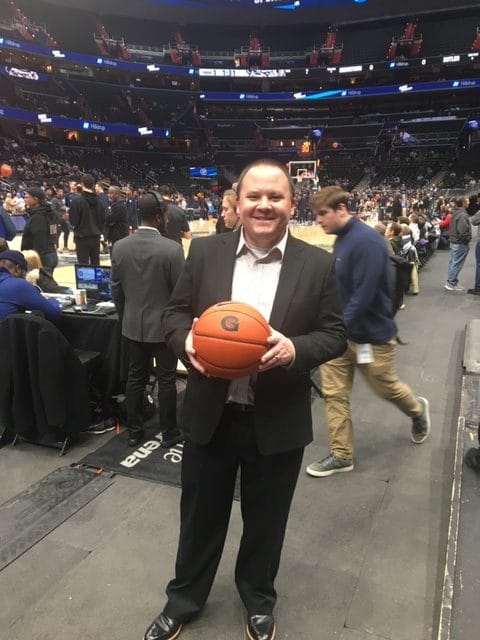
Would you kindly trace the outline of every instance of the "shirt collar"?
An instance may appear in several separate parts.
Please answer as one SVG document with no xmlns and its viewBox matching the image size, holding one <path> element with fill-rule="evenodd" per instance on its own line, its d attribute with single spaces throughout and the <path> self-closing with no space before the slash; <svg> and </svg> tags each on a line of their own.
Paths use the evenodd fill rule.
<svg viewBox="0 0 480 640">
<path fill-rule="evenodd" d="M 161 235 L 159 230 L 156 228 L 150 226 L 144 225 L 139 225 L 138 228 L 138 230 L 143 230 L 143 229 L 147 230 L 151 230 L 154 231 L 160 235 Z"/>
<path fill-rule="evenodd" d="M 272 251 L 277 250 L 280 252 L 280 259 L 283 259 L 288 238 L 288 227 L 285 231 L 284 235 L 277 244 L 276 244 L 267 251 L 266 255 L 272 254 Z M 240 233 L 239 241 L 236 252 L 236 258 L 244 252 L 250 250 L 250 248 L 246 241 L 244 234 L 244 230 L 242 226 Z"/>
</svg>

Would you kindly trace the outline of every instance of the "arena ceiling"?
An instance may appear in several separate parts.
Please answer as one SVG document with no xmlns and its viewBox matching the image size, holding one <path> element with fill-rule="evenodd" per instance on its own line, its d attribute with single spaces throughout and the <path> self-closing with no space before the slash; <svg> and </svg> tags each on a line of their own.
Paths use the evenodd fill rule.
<svg viewBox="0 0 480 640">
<path fill-rule="evenodd" d="M 133 0 L 45 0 L 49 3 L 60 6 L 65 9 L 72 8 L 83 9 L 101 15 L 117 15 L 145 19 L 155 19 L 183 24 L 193 24 L 200 23 L 258 25 L 305 23 L 313 22 L 330 23 L 360 22 L 398 16 L 412 17 L 416 14 L 446 10 L 458 10 L 476 7 L 480 8 L 480 2 L 471 0 L 404 0 L 400 3 L 396 0 Z"/>
</svg>

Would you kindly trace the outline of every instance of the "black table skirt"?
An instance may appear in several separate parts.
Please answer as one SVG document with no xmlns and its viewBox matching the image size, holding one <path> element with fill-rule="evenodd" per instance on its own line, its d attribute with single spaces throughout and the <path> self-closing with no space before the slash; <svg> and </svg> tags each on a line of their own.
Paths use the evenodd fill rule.
<svg viewBox="0 0 480 640">
<path fill-rule="evenodd" d="M 108 405 L 112 396 L 123 392 L 127 373 L 127 358 L 121 334 L 121 326 L 116 314 L 107 316 L 91 316 L 69 313 L 63 313 L 59 328 L 63 334 L 74 348 L 90 351 L 100 352 L 100 363 L 95 373 L 93 383 Z"/>
</svg>

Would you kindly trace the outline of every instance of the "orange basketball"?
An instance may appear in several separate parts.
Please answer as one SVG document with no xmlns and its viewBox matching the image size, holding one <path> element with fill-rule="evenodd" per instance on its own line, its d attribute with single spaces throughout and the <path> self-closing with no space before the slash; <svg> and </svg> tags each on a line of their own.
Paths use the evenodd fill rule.
<svg viewBox="0 0 480 640">
<path fill-rule="evenodd" d="M 209 374 L 215 377 L 227 379 L 234 379 L 246 376 L 257 371 L 261 358 L 269 348 L 267 340 L 271 333 L 267 320 L 253 307 L 244 303 L 229 301 L 215 304 L 209 308 L 200 316 L 193 333 L 193 345 L 196 352 L 196 357 Z"/>
<path fill-rule="evenodd" d="M 12 174 L 13 170 L 11 166 L 7 164 L 2 164 L 0 167 L 0 172 L 1 176 L 5 178 L 9 178 Z"/>
</svg>

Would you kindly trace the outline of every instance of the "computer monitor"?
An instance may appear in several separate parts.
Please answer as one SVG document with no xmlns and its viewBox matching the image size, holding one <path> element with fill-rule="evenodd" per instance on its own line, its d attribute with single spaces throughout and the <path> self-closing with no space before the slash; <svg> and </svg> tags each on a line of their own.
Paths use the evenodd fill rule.
<svg viewBox="0 0 480 640">
<path fill-rule="evenodd" d="M 87 300 L 94 302 L 112 301 L 111 278 L 111 267 L 107 266 L 96 266 L 75 264 L 75 271 L 76 289 L 86 289 Z"/>
</svg>

